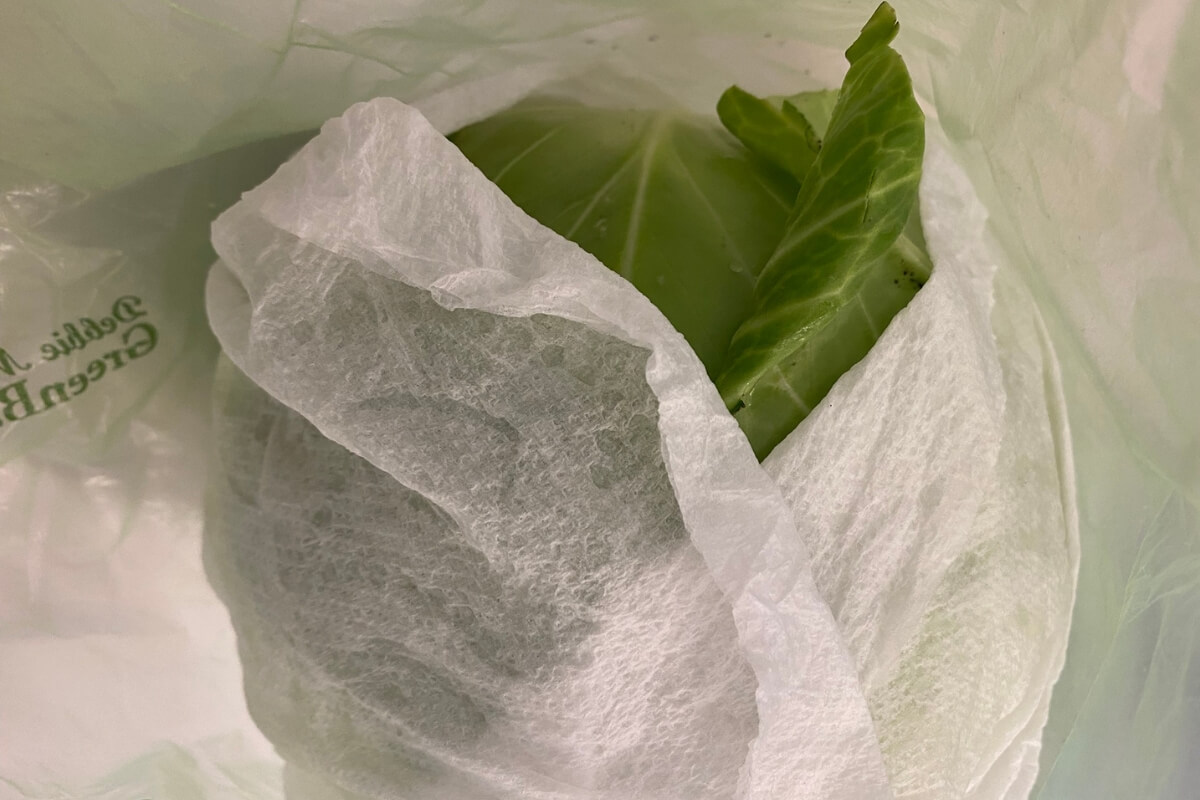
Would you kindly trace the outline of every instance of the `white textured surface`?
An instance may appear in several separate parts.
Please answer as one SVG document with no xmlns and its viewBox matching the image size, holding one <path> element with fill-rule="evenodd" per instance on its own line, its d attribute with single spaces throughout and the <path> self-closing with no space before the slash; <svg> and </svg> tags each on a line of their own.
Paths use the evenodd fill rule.
<svg viewBox="0 0 1200 800">
<path fill-rule="evenodd" d="M 244 635 L 246 671 L 270 677 L 251 683 L 250 705 L 266 729 L 308 768 L 372 796 L 382 796 L 401 752 L 424 798 L 458 790 L 471 797 L 730 797 L 737 783 L 748 798 L 889 797 L 886 776 L 858 679 L 828 609 L 817 593 L 787 508 L 684 341 L 631 285 L 518 210 L 418 114 L 393 100 L 355 106 L 213 226 L 220 261 L 208 283 L 211 321 L 228 355 L 249 377 L 329 437 L 394 479 L 393 494 L 410 489 L 439 511 L 443 532 L 436 538 L 393 514 L 377 542 L 333 557 L 357 564 L 392 564 L 383 555 L 400 542 L 414 553 L 396 561 L 426 588 L 377 622 L 319 603 L 313 614 L 345 629 L 335 653 L 321 633 L 303 626 L 285 648 L 266 640 L 294 594 L 271 576 L 298 569 L 315 597 L 326 583 L 347 585 L 341 572 L 320 573 L 321 557 L 296 552 L 281 558 L 258 548 L 256 515 L 238 516 L 238 501 L 256 510 L 263 504 L 250 489 L 221 489 L 228 512 L 215 512 L 210 565 Z M 388 698 L 390 676 L 373 669 L 376 623 L 396 652 L 420 659 L 433 681 L 475 709 L 470 733 L 436 716 L 457 703 Z M 355 747 L 302 749 L 323 726 L 298 731 L 276 712 L 283 686 L 288 697 L 338 709 L 338 736 Z M 441 621 L 418 597 L 460 586 L 471 616 L 425 639 L 413 632 Z M 534 615 L 506 612 L 517 595 L 537 599 L 551 630 L 565 626 L 572 636 L 523 638 Z M 459 650 L 475 647 L 494 660 L 497 642 L 510 642 L 514 670 L 463 666 Z M 354 667 L 378 678 L 320 680 L 349 650 Z M 451 542 L 478 566 L 447 564 L 436 549 Z M 272 483 L 276 472 L 253 461 L 231 472 Z M 351 481 L 342 490 L 308 494 L 343 504 L 360 489 Z M 495 595 L 502 602 L 488 642 L 482 615 Z M 757 677 L 757 736 L 753 724 L 754 688 L 744 665 Z M 473 590 L 472 568 L 496 586 Z M 297 651 L 308 654 L 305 669 L 288 668 Z M 296 480 L 293 495 L 314 482 Z M 382 753 L 359 759 L 359 747 Z M 422 719 L 435 733 L 412 729 Z M 420 534 L 443 544 L 412 542 Z"/>
<path fill-rule="evenodd" d="M 760 728 L 747 762 L 749 796 L 781 797 L 779 786 L 812 785 L 809 796 L 859 796 L 849 779 L 877 738 L 854 708 L 862 679 L 898 796 L 1018 796 L 1027 789 L 1052 681 L 1062 667 L 1078 549 L 1063 498 L 1072 494 L 1069 465 L 1059 462 L 1066 433 L 1036 318 L 1009 297 L 991 337 L 992 271 L 981 248 L 983 217 L 952 164 L 936 149 L 931 159 L 925 198 L 939 207 L 938 222 L 929 226 L 939 272 L 861 366 L 765 465 L 795 513 L 796 532 L 693 357 L 659 314 L 631 288 L 578 249 L 531 223 L 413 111 L 389 100 L 354 107 L 214 226 L 222 261 L 210 279 L 210 317 L 227 353 L 256 382 L 323 432 L 439 507 L 460 530 L 461 546 L 539 586 L 551 586 L 553 616 L 618 621 L 572 644 L 571 652 L 589 654 L 590 669 L 547 684 L 540 664 L 525 679 L 540 686 L 538 700 L 490 675 L 471 675 L 477 697 L 504 697 L 508 707 L 482 712 L 481 737 L 522 744 L 480 754 L 463 740 L 454 767 L 500 782 L 504 763 L 531 761 L 538 772 L 580 762 L 563 774 L 572 783 L 645 797 L 662 769 L 681 795 L 711 796 L 678 778 L 701 764 L 731 772 L 729 740 L 742 741 L 745 723 L 724 725 L 727 735 L 695 747 L 696 732 L 712 725 L 710 718 L 685 705 L 675 714 L 657 696 L 668 685 L 687 698 L 713 679 L 684 660 L 661 658 L 677 631 L 711 629 L 702 595 L 680 596 L 674 570 L 656 576 L 652 559 L 610 556 L 580 568 L 568 554 L 577 538 L 617 542 L 663 535 L 660 515 L 673 504 L 659 466 L 657 420 L 669 475 L 686 528 L 719 586 L 731 599 L 745 660 L 756 670 Z M 256 541 L 267 513 L 242 521 L 234 496 L 260 507 L 251 489 L 227 492 L 234 507 L 213 530 L 218 541 L 241 541 L 212 560 L 237 624 L 264 644 L 246 650 L 248 667 L 273 677 L 251 685 L 272 696 L 286 649 L 270 635 L 281 619 L 276 606 L 300 603 L 287 587 L 266 593 L 263 571 L 305 570 L 312 597 L 342 573 L 321 577 L 321 563 L 295 548 L 282 560 Z M 548 313 L 586 324 L 653 352 L 644 373 L 658 403 L 649 405 L 636 358 L 607 374 L 610 359 L 595 334 L 571 345 L 602 374 L 590 378 L 610 395 L 591 411 L 585 386 L 555 376 L 572 328 L 545 319 L 535 325 L 523 318 Z M 623 478 L 662 489 L 638 516 L 627 487 L 596 495 L 596 448 L 606 434 L 628 458 Z M 404 564 L 431 586 L 459 584 L 436 560 L 327 545 L 339 560 Z M 691 641 L 700 664 L 728 661 L 733 640 L 718 634 Z M 805 547 L 812 549 L 818 589 L 830 604 L 856 661 L 852 668 L 813 588 Z M 562 595 L 599 578 L 607 602 L 584 608 Z M 455 648 L 404 639 L 404 649 L 445 653 L 439 673 L 458 674 Z M 530 731 L 566 725 L 602 732 L 578 741 L 556 732 L 562 751 Z M 404 631 L 432 613 L 413 602 L 386 614 Z M 515 509 L 498 476 L 521 475 L 534 482 Z M 259 716 L 286 751 L 303 746 L 269 712 Z M 444 312 L 412 287 L 427 288 L 446 307 L 484 309 L 520 318 Z M 303 760 L 314 771 L 345 769 L 337 757 L 304 750 Z M 422 717 L 422 709 L 369 702 L 370 715 Z M 303 689 L 328 700 L 347 687 L 301 677 Z M 232 456 L 230 470 L 262 480 L 274 470 Z M 665 737 L 674 743 L 649 766 L 633 757 Z M 747 684 L 730 681 L 718 703 L 734 709 Z M 547 658 L 564 645 L 526 642 L 527 657 Z M 323 652 L 330 644 L 311 631 L 295 647 Z M 379 778 L 382 766 L 360 766 L 356 786 Z M 236 450 L 247 445 L 241 426 L 220 437 Z M 443 632 L 451 640 L 477 641 L 469 625 Z M 361 489 L 351 480 L 332 499 L 348 503 Z M 412 679 L 371 669 L 380 683 L 402 685 Z M 649 740 L 631 729 L 633 717 L 653 721 Z M 626 786 L 609 777 L 623 765 L 638 781 Z M 426 753 L 403 734 L 391 734 L 398 747 Z M 312 480 L 292 479 L 293 493 L 312 494 Z M 642 602 L 610 607 L 611 599 L 645 594 Z M 587 741 L 600 743 L 606 758 L 589 757 Z M 529 728 L 506 729 L 510 717 L 527 718 Z M 372 634 L 356 630 L 339 653 Z M 507 436 L 472 421 L 482 413 Z M 707 581 L 699 562 L 686 584 Z"/>
<path fill-rule="evenodd" d="M 982 246 L 985 218 L 941 144 L 935 143 L 926 161 L 922 203 L 933 209 L 926 233 L 938 268 L 910 306 L 897 317 L 868 357 L 838 383 L 812 416 L 763 462 L 793 508 L 798 529 L 812 556 L 814 576 L 855 656 L 898 798 L 1025 797 L 1032 783 L 1052 685 L 1064 661 L 1078 559 L 1077 525 L 1073 516 L 1073 473 L 1055 367 L 1037 312 L 1014 286 L 999 280 L 994 299 L 989 252 Z"/>
</svg>

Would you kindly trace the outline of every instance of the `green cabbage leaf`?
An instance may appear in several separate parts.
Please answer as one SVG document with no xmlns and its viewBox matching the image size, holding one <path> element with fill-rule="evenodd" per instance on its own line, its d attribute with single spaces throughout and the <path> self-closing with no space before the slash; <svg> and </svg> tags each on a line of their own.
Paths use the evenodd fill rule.
<svg viewBox="0 0 1200 800">
<path fill-rule="evenodd" d="M 930 275 L 915 204 L 924 148 L 924 120 L 903 61 L 889 45 L 899 28 L 892 8 L 884 2 L 846 53 L 851 64 L 841 89 L 764 100 L 732 86 L 716 104 L 719 121 L 682 111 L 595 108 L 559 99 L 532 99 L 450 136 L 466 156 L 526 213 L 581 247 L 634 284 L 691 344 L 761 460 L 822 400 L 837 378 L 861 359 Z"/>
</svg>

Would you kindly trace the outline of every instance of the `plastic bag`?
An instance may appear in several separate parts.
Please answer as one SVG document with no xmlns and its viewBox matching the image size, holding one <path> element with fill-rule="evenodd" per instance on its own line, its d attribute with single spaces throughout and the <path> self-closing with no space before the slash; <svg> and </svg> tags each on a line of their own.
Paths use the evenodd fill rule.
<svg viewBox="0 0 1200 800">
<path fill-rule="evenodd" d="M 1195 766 L 1185 757 L 1199 737 L 1195 700 L 1197 424 L 1186 412 L 1195 377 L 1176 366 L 1190 354 L 1187 333 L 1198 290 L 1195 275 L 1196 161 L 1186 146 L 1200 130 L 1182 89 L 1195 79 L 1197 12 L 1183 5 L 1079 4 L 1043 9 L 935 9 L 898 3 L 905 34 L 900 41 L 932 118 L 988 214 L 984 238 L 997 259 L 996 298 L 1033 296 L 1060 365 L 1071 442 L 1057 441 L 1057 453 L 1074 456 L 1080 514 L 1081 573 L 1069 655 L 1046 730 L 1039 790 L 1045 795 L 1183 796 Z M 653 14 L 623 5 L 474 6 L 465 14 L 414 6 L 400 11 L 308 5 L 272 10 L 129 3 L 97 20 L 50 3 L 18 11 L 6 53 L 47 68 L 4 71 L 0 91 L 6 131 L 0 156 L 21 171 L 5 183 L 28 187 L 47 177 L 81 188 L 118 186 L 141 174 L 263 136 L 312 127 L 354 101 L 384 93 L 415 101 L 444 129 L 505 103 L 544 78 L 606 62 L 640 74 L 699 110 L 735 79 L 761 91 L 789 91 L 837 83 L 840 48 L 871 8 L 658 6 Z M 5 466 L 5 545 L 6 603 L 3 710 L 10 737 L 0 749 L 0 772 L 24 794 L 52 793 L 51 783 L 78 788 L 123 763 L 116 785 L 185 780 L 246 787 L 245 752 L 200 743 L 219 732 L 255 736 L 244 717 L 191 693 L 205 713 L 171 714 L 172 724 L 152 725 L 116 693 L 86 692 L 72 716 L 44 714 L 61 701 L 61 684 L 44 665 L 64 661 L 109 687 L 121 675 L 161 714 L 146 688 L 164 673 L 227 698 L 237 691 L 228 636 L 198 578 L 198 458 L 184 443 L 185 419 L 203 419 L 205 367 L 175 370 L 156 392 L 148 359 L 106 375 L 110 382 L 139 368 L 140 387 L 99 403 L 88 424 L 45 427 L 36 451 Z M 24 358 L 13 342 L 40 344 L 56 324 L 100 312 L 118 298 L 90 288 L 103 276 L 143 283 L 119 255 L 138 246 L 123 242 L 106 253 L 68 251 L 73 235 L 43 236 L 36 224 L 50 215 L 28 201 L 63 189 L 9 192 L 1 346 Z M 195 641 L 225 641 L 225 655 L 207 663 L 161 643 L 164 662 L 128 669 L 129 641 L 151 629 L 169 643 L 182 625 Z M 64 763 L 53 747 L 77 734 L 81 712 L 109 730 L 104 747 Z M 7 458 L 32 446 L 16 438 L 40 419 L 0 428 Z M 11 278 L 12 253 L 32 252 L 33 279 Z M 169 574 L 154 553 L 188 552 Z M 63 656 L 49 649 L 66 632 L 79 644 Z M 1128 757 L 1126 734 L 1132 725 L 1144 754 Z M 171 236 L 170 205 L 162 204 L 159 225 Z M 107 653 L 92 637 L 120 634 Z M 187 543 L 186 552 L 162 543 L 168 533 Z M 90 397 L 52 411 L 60 418 Z M 130 586 L 161 587 L 139 598 Z M 153 749 L 157 737 L 181 744 Z M 83 303 L 64 290 L 80 286 Z M 139 520 L 160 538 L 140 534 Z"/>
</svg>

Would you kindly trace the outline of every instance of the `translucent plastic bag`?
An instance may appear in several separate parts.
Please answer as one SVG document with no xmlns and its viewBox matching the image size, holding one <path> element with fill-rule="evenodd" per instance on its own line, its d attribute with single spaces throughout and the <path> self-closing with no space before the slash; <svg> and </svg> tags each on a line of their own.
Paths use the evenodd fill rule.
<svg viewBox="0 0 1200 800">
<path fill-rule="evenodd" d="M 200 484 L 213 350 L 202 324 L 199 283 L 212 257 L 203 234 L 208 220 L 294 150 L 299 140 L 240 163 L 221 189 L 222 155 L 108 194 L 153 171 L 273 135 L 313 128 L 357 100 L 385 94 L 416 103 L 443 131 L 505 104 L 544 80 L 604 68 L 645 78 L 698 111 L 734 80 L 764 93 L 837 84 L 843 47 L 870 7 L 657 5 L 654 12 L 618 4 L 382 8 L 310 4 L 246 12 L 239 5 L 128 3 L 87 14 L 50 2 L 5 12 L 5 57 L 26 67 L 0 73 L 5 196 L 0 338 L 14 373 L 71 321 L 109 317 L 118 298 L 140 297 L 159 338 L 148 357 L 111 368 L 73 396 L 103 338 L 37 370 L 37 387 L 65 383 L 61 406 L 1 427 L 5 527 L 0 772 L 20 796 L 133 792 L 277 793 L 266 749 L 240 707 L 231 636 L 199 569 Z M 945 230 L 942 253 L 982 254 L 996 266 L 971 276 L 1005 313 L 966 315 L 981 341 L 1023 342 L 1015 352 L 1046 353 L 1041 370 L 1016 369 L 1004 397 L 1048 397 L 1033 417 L 1046 423 L 1067 533 L 1077 504 L 1081 561 L 1070 648 L 1045 731 L 1038 789 L 1041 796 L 1185 796 L 1196 767 L 1186 757 L 1199 738 L 1194 633 L 1197 628 L 1197 422 L 1187 409 L 1196 387 L 1189 322 L 1196 314 L 1197 163 L 1187 144 L 1200 138 L 1200 125 L 1184 90 L 1195 81 L 1198 12 L 1182 4 L 1078 3 L 1033 11 L 1001 5 L 951 10 L 898 3 L 904 53 L 947 161 L 942 176 L 962 175 L 956 217 L 973 236 Z M 796 463 L 842 426 L 862 426 L 831 403 L 799 432 Z M 1017 735 L 1015 792 L 1031 781 L 1038 740 L 1037 728 Z M 817 582 L 843 628 L 856 607 L 853 593 L 830 594 L 837 578 L 817 571 Z M 873 355 L 834 390 L 843 399 L 887 363 Z M 973 796 L 1006 796 L 985 781 L 958 787 Z M 849 529 L 825 524 L 805 544 L 820 562 L 821 533 Z M 939 220 L 928 191 L 923 199 L 928 225 Z M 904 738 L 882 746 L 903 755 Z"/>
</svg>

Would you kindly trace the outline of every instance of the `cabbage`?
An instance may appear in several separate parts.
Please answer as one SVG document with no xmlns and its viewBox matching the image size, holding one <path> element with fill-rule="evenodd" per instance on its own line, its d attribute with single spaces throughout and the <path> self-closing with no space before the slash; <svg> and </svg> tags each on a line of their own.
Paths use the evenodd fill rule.
<svg viewBox="0 0 1200 800">
<path fill-rule="evenodd" d="M 924 121 L 904 62 L 889 45 L 899 28 L 892 8 L 882 3 L 845 54 L 851 65 L 839 93 L 820 92 L 767 101 L 732 86 L 717 103 L 718 120 L 675 110 L 594 108 L 560 99 L 532 99 L 459 131 L 450 138 L 471 161 L 530 216 L 579 245 L 643 292 L 691 344 L 761 460 L 811 411 L 842 373 L 858 362 L 930 275 L 915 204 L 924 147 Z"/>
</svg>

